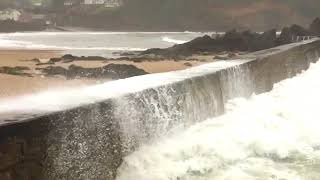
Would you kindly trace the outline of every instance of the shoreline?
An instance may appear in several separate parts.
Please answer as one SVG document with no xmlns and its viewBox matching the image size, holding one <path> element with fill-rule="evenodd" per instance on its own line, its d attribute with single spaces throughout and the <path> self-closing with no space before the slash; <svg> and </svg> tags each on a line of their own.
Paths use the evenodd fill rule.
<svg viewBox="0 0 320 180">
<path fill-rule="evenodd" d="M 132 65 L 149 73 L 158 73 L 181 70 L 207 63 L 199 60 L 185 60 L 177 61 L 166 59 L 168 60 L 150 61 L 146 60 L 141 62 L 137 62 L 126 60 L 109 60 L 105 61 L 97 60 L 78 60 L 66 63 L 62 62 L 57 62 L 49 65 L 36 65 L 37 63 L 31 60 L 36 58 L 43 62 L 49 61 L 50 58 L 57 58 L 63 56 L 63 51 L 51 50 L 8 49 L 0 49 L 0 68 L 5 67 L 12 67 L 10 68 L 19 67 L 28 68 L 28 70 L 22 71 L 29 74 L 33 77 L 29 77 L 20 75 L 14 75 L 0 72 L 0 100 L 35 93 L 46 91 L 51 89 L 72 88 L 79 88 L 95 84 L 103 83 L 112 80 L 107 78 L 84 78 L 68 79 L 62 76 L 52 76 L 48 77 L 42 74 L 39 68 L 44 68 L 50 66 L 61 67 L 67 69 L 69 66 L 74 65 L 86 68 L 99 68 L 111 64 L 128 65 Z"/>
<path fill-rule="evenodd" d="M 48 90 L 52 88 L 66 87 L 67 88 L 75 87 L 79 87 L 95 83 L 94 81 L 90 80 L 83 79 L 79 80 L 66 80 L 60 77 L 44 77 L 37 74 L 34 63 L 26 60 L 34 58 L 51 58 L 55 56 L 59 56 L 56 51 L 44 50 L 6 50 L 0 49 L 0 67 L 6 66 L 13 67 L 19 66 L 31 68 L 26 72 L 31 73 L 35 76 L 34 77 L 30 77 L 0 73 L 0 100 L 13 97 L 26 95 L 27 94 L 35 93 Z"/>
</svg>

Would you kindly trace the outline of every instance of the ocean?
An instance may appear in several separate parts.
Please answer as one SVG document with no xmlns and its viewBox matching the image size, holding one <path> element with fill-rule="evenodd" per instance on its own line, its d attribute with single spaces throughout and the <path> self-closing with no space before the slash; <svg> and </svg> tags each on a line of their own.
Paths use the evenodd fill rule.
<svg viewBox="0 0 320 180">
<path fill-rule="evenodd" d="M 21 32 L 17 33 L 0 33 L 0 49 L 23 49 L 48 50 L 60 50 L 67 54 L 71 54 L 81 56 L 88 56 L 92 55 L 97 56 L 112 57 L 116 56 L 114 52 L 133 51 L 142 51 L 151 48 L 164 48 L 179 44 L 184 43 L 200 36 L 212 33 L 196 32 Z"/>
</svg>

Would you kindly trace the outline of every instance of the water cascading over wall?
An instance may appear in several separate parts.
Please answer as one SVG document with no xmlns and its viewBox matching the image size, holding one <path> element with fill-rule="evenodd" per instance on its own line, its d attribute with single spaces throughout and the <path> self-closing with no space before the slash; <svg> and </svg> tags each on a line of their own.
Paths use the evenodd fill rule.
<svg viewBox="0 0 320 180">
<path fill-rule="evenodd" d="M 238 60 L 221 61 L 182 71 L 131 78 L 119 83 L 123 85 L 136 83 L 139 88 L 119 95 L 109 96 L 98 101 L 85 103 L 59 111 L 37 115 L 35 110 L 30 118 L 23 118 L 30 116 L 25 114 L 16 114 L 10 118 L 2 119 L 3 125 L 0 131 L 0 179 L 65 180 L 110 180 L 114 179 L 117 169 L 122 162 L 122 158 L 144 143 L 148 143 L 153 140 L 182 129 L 205 119 L 223 114 L 225 110 L 225 103 L 232 98 L 249 96 L 253 93 L 259 93 L 271 90 L 274 83 L 295 75 L 308 67 L 310 63 L 318 60 L 320 51 L 320 40 L 288 45 L 277 48 L 251 54 Z M 124 87 L 126 86 L 114 86 L 114 88 Z M 102 85 L 99 90 L 104 90 Z M 105 89 L 106 93 L 110 89 Z"/>
</svg>

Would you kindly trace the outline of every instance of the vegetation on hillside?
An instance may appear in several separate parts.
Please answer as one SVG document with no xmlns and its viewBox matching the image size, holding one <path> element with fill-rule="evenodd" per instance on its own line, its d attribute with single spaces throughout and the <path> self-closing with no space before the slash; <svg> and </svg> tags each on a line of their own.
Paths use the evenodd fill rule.
<svg viewBox="0 0 320 180">
<path fill-rule="evenodd" d="M 225 30 L 230 28 L 263 30 L 271 28 L 275 28 L 279 29 L 286 25 L 293 24 L 301 24 L 306 25 L 315 17 L 320 16 L 320 11 L 317 10 L 320 5 L 320 0 L 223 0 L 124 0 L 124 6 L 117 8 L 107 8 L 99 6 L 84 7 L 79 5 L 81 0 L 74 0 L 75 5 L 70 7 L 64 7 L 64 0 L 0 0 L 0 8 L 11 6 L 16 2 L 31 3 L 41 2 L 46 5 L 46 9 L 51 12 L 55 12 L 59 15 L 57 20 L 59 25 L 78 26 L 83 26 L 99 28 L 103 28 L 111 30 L 206 30 Z"/>
</svg>

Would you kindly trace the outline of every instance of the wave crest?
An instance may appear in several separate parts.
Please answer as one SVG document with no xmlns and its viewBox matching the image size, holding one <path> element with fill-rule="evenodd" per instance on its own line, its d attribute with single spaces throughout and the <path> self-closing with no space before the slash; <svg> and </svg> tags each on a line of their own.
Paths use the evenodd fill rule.
<svg viewBox="0 0 320 180">
<path fill-rule="evenodd" d="M 162 37 L 162 41 L 169 42 L 169 43 L 182 44 L 188 42 L 184 40 L 179 40 L 175 39 L 165 36 L 166 37 Z"/>
</svg>

